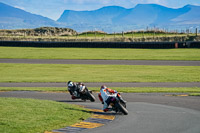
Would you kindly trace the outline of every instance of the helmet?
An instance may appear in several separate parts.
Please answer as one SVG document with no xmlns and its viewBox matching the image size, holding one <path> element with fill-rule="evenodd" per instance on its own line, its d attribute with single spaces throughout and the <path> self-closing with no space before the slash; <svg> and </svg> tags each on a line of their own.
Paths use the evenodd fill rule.
<svg viewBox="0 0 200 133">
<path fill-rule="evenodd" d="M 73 87 L 74 85 L 75 84 L 71 81 L 67 81 L 69 82 L 67 84 L 69 88 Z"/>
<path fill-rule="evenodd" d="M 101 89 L 105 89 L 108 88 L 104 85 L 102 85 L 100 89 L 101 91 Z"/>
</svg>

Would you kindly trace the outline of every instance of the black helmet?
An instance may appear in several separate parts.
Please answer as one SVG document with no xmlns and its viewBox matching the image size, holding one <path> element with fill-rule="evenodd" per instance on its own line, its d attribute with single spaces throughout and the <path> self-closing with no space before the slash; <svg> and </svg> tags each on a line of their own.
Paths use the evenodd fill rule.
<svg viewBox="0 0 200 133">
<path fill-rule="evenodd" d="M 108 88 L 104 85 L 102 85 L 100 89 L 101 91 L 101 89 L 105 89 Z"/>
</svg>

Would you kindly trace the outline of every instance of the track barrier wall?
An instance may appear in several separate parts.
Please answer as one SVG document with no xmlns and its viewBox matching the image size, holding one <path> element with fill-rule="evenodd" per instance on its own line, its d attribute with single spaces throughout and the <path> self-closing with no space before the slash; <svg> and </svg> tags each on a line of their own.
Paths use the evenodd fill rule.
<svg viewBox="0 0 200 133">
<path fill-rule="evenodd" d="M 175 48 L 200 48 L 200 42 L 48 42 L 30 41 L 0 41 L 0 46 L 19 47 L 68 47 L 87 48 L 143 48 L 156 49 Z"/>
</svg>

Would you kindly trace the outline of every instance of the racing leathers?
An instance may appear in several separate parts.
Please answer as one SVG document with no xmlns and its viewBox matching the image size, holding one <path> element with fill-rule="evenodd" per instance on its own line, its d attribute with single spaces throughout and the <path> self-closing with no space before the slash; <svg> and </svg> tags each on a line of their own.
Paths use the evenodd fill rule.
<svg viewBox="0 0 200 133">
<path fill-rule="evenodd" d="M 80 93 L 84 93 L 83 92 L 86 87 L 83 83 L 73 83 L 72 81 L 72 84 L 74 84 L 69 86 L 68 84 L 68 90 L 72 96 L 72 99 L 76 99 L 76 98 L 80 97 Z"/>
<path fill-rule="evenodd" d="M 105 112 L 109 110 L 108 107 L 110 103 L 110 101 L 114 93 L 117 93 L 117 91 L 111 89 L 106 87 L 107 88 L 101 88 L 100 93 L 98 95 L 99 99 L 102 103 L 103 105 L 104 103 L 103 110 Z"/>
</svg>

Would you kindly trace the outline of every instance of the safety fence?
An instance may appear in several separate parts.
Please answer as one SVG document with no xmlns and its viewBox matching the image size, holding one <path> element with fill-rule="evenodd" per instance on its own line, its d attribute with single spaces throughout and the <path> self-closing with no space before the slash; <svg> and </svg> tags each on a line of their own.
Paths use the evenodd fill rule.
<svg viewBox="0 0 200 133">
<path fill-rule="evenodd" d="M 19 47 L 68 47 L 87 48 L 144 48 L 155 49 L 174 48 L 200 48 L 200 42 L 48 42 L 30 41 L 0 41 L 0 46 Z"/>
</svg>

